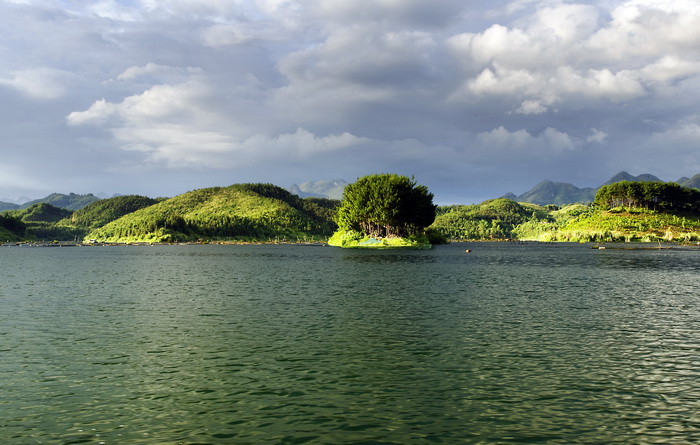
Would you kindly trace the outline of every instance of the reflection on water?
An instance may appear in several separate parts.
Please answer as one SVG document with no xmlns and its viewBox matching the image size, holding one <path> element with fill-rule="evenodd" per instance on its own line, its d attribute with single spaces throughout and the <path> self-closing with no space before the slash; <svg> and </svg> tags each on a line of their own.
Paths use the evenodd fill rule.
<svg viewBox="0 0 700 445">
<path fill-rule="evenodd" d="M 53 249 L 0 248 L 0 267 L 4 278 L 0 291 L 0 401 L 1 443 L 181 443 L 250 444 L 269 443 L 697 443 L 700 439 L 700 356 L 697 252 L 593 250 L 580 245 L 517 245 L 491 243 L 443 246 L 427 251 L 364 251 L 302 246 L 179 246 Z"/>
</svg>

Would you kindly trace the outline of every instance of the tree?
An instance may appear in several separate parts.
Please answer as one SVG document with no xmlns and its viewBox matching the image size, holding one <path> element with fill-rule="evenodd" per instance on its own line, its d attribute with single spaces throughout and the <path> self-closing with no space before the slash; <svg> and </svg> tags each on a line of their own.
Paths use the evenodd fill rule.
<svg viewBox="0 0 700 445">
<path fill-rule="evenodd" d="M 356 231 L 372 237 L 388 237 L 395 236 L 402 237 L 419 234 L 434 221 L 436 213 L 436 207 L 433 203 L 433 194 L 428 191 L 427 187 L 417 184 L 414 179 L 394 174 L 375 174 L 360 178 L 354 183 L 347 186 L 344 191 L 342 203 L 336 214 L 336 221 L 341 231 Z"/>
<path fill-rule="evenodd" d="M 683 187 L 676 183 L 652 182 L 638 182 L 622 181 L 601 187 L 596 194 L 595 204 L 602 208 L 611 208 L 619 206 L 634 208 L 644 208 L 650 210 L 656 210 L 664 212 L 688 212 L 697 213 L 700 209 L 700 191 L 692 188 Z"/>
</svg>

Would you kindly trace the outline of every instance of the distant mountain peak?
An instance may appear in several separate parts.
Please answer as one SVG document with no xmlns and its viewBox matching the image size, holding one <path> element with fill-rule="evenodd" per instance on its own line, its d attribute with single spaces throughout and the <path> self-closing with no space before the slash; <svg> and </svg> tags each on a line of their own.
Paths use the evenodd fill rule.
<svg viewBox="0 0 700 445">
<path fill-rule="evenodd" d="M 586 188 L 582 189 L 568 183 L 556 182 L 549 180 L 544 180 L 536 185 L 530 190 L 517 197 L 516 201 L 533 203 L 540 205 L 547 205 L 549 204 L 562 205 L 579 202 L 583 203 L 592 202 L 595 196 L 596 189 Z"/>
<path fill-rule="evenodd" d="M 527 202 L 542 205 L 552 204 L 559 205 L 563 205 L 575 203 L 588 203 L 593 202 L 597 191 L 601 187 L 591 188 L 579 188 L 570 183 L 555 182 L 548 180 L 544 180 L 537 184 L 530 190 L 518 196 L 514 200 L 521 202 Z M 646 173 L 635 176 L 625 171 L 621 171 L 600 186 L 607 185 L 622 181 L 641 182 L 664 182 L 654 175 Z M 678 181 L 682 186 L 700 188 L 700 174 L 690 178 L 680 178 L 684 181 Z"/>
<path fill-rule="evenodd" d="M 308 197 L 319 197 L 333 199 L 342 199 L 343 191 L 348 184 L 344 179 L 333 179 L 331 180 L 308 181 L 299 185 L 295 184 L 288 188 L 289 192 L 297 195 L 303 198 Z"/>
<path fill-rule="evenodd" d="M 60 208 L 71 210 L 77 210 L 95 201 L 99 201 L 99 198 L 90 193 L 86 194 L 79 194 L 71 193 L 67 194 L 53 193 L 43 198 L 26 202 L 20 208 L 27 208 L 34 204 L 41 203 L 48 203 Z"/>
<path fill-rule="evenodd" d="M 625 171 L 621 171 L 603 184 L 607 185 L 622 181 L 641 182 L 655 182 L 657 181 L 662 182 L 659 178 L 651 174 L 641 174 L 637 176 L 632 175 Z"/>
</svg>

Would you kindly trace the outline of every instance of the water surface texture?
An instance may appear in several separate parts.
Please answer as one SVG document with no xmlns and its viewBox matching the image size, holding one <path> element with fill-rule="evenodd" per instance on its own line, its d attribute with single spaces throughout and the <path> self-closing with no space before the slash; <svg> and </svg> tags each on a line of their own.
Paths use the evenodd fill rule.
<svg viewBox="0 0 700 445">
<path fill-rule="evenodd" d="M 293 245 L 29 248 L 0 247 L 0 443 L 7 444 L 457 444 L 501 444 L 520 443 L 591 444 L 700 443 L 700 251 L 639 250 L 594 250 L 582 245 L 529 245 L 487 243 L 443 245 L 427 251 L 369 251 Z"/>
</svg>

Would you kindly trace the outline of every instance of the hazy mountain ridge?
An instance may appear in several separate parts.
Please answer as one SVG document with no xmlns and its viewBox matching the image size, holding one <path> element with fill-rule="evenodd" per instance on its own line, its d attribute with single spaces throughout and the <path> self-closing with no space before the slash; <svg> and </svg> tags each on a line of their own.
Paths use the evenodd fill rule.
<svg viewBox="0 0 700 445">
<path fill-rule="evenodd" d="M 588 203 L 592 202 L 598 189 L 602 186 L 621 181 L 663 181 L 654 175 L 646 173 L 635 176 L 622 170 L 599 187 L 593 188 L 580 188 L 570 183 L 543 180 L 529 190 L 519 195 L 508 193 L 501 196 L 519 202 L 526 202 L 541 205 L 563 205 L 575 203 Z M 78 210 L 92 203 L 105 198 L 92 194 L 69 194 L 53 193 L 43 198 L 32 200 L 25 197 L 14 200 L 2 198 L 7 201 L 0 200 L 0 211 L 8 210 L 25 209 L 36 203 L 47 203 L 70 210 Z M 307 181 L 301 184 L 292 184 L 287 191 L 302 198 L 325 198 L 337 200 L 342 199 L 343 190 L 349 183 L 342 179 Z M 700 173 L 690 178 L 682 177 L 675 182 L 685 187 L 700 189 Z M 121 196 L 116 194 L 111 197 Z"/>
<path fill-rule="evenodd" d="M 312 197 L 321 198 L 335 199 L 339 200 L 342 199 L 343 191 L 348 184 L 349 183 L 342 179 L 309 181 L 307 181 L 299 185 L 294 184 L 286 190 L 302 198 Z"/>
<path fill-rule="evenodd" d="M 539 183 L 528 191 L 520 195 L 516 195 L 509 193 L 503 196 L 518 202 L 525 202 L 540 205 L 549 205 L 551 204 L 560 206 L 569 204 L 580 203 L 587 204 L 593 202 L 596 194 L 600 187 L 621 181 L 644 182 L 665 182 L 654 175 L 646 173 L 635 176 L 628 173 L 623 170 L 612 177 L 599 187 L 593 188 L 580 188 L 570 183 L 556 182 L 545 180 Z M 681 186 L 700 189 L 700 173 L 690 178 L 683 177 L 676 181 Z"/>
<path fill-rule="evenodd" d="M 691 178 L 682 178 L 677 181 L 681 186 L 700 189 L 700 174 L 696 174 Z"/>
<path fill-rule="evenodd" d="M 602 185 L 608 185 L 614 183 L 623 181 L 642 182 L 665 182 L 660 179 L 654 175 L 646 173 L 635 176 L 630 174 L 625 171 L 621 171 L 608 180 Z"/>
<path fill-rule="evenodd" d="M 96 201 L 100 200 L 100 198 L 92 194 L 79 194 L 71 193 L 67 194 L 57 193 L 53 193 L 43 198 L 24 201 L 24 197 L 16 201 L 23 201 L 21 204 L 14 202 L 0 202 L 0 211 L 9 210 L 26 209 L 35 204 L 45 203 L 53 205 L 53 206 L 73 211 L 78 210 Z"/>
<path fill-rule="evenodd" d="M 539 183 L 529 191 L 517 196 L 514 200 L 518 202 L 526 202 L 541 205 L 547 205 L 551 204 L 558 205 L 564 205 L 574 203 L 588 203 L 594 200 L 597 189 L 589 188 L 579 188 L 569 183 L 554 182 L 546 180 Z"/>
</svg>

